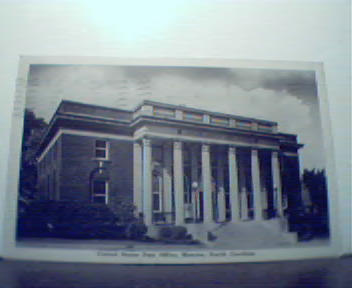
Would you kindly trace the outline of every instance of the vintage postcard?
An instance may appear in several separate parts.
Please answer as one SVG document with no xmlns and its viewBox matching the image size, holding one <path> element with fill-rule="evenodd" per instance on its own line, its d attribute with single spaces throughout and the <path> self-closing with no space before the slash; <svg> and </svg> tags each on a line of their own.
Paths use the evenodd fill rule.
<svg viewBox="0 0 352 288">
<path fill-rule="evenodd" d="M 336 201 L 331 192 L 333 186 L 329 129 L 322 65 L 315 63 L 219 60 L 129 59 L 42 57 L 21 57 L 13 117 L 12 146 L 9 174 L 6 244 L 9 258 L 120 263 L 212 263 L 290 259 L 336 255 L 338 232 L 333 227 Z"/>
</svg>

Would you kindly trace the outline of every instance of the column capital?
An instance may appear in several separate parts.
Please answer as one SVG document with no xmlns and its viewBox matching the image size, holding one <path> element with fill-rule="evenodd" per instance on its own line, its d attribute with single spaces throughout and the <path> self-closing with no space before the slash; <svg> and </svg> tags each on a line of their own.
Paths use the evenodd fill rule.
<svg viewBox="0 0 352 288">
<path fill-rule="evenodd" d="M 234 146 L 229 146 L 228 150 L 230 154 L 231 152 L 232 154 L 236 153 L 236 147 Z"/>
<path fill-rule="evenodd" d="M 134 143 L 133 141 L 133 146 L 139 148 L 141 145 L 141 143 L 136 141 Z"/>
<path fill-rule="evenodd" d="M 201 146 L 202 152 L 209 152 L 210 150 L 210 145 L 208 144 L 203 143 Z"/>
<path fill-rule="evenodd" d="M 251 154 L 254 156 L 258 155 L 258 148 L 251 148 Z"/>
<path fill-rule="evenodd" d="M 150 146 L 151 144 L 151 139 L 145 138 L 143 138 L 142 141 L 144 146 Z"/>
<path fill-rule="evenodd" d="M 183 145 L 182 146 L 182 142 L 180 141 L 174 141 L 173 144 L 174 149 L 176 149 L 181 150 Z"/>
<path fill-rule="evenodd" d="M 272 156 L 273 158 L 277 158 L 279 156 L 279 152 L 277 151 L 272 151 Z"/>
</svg>

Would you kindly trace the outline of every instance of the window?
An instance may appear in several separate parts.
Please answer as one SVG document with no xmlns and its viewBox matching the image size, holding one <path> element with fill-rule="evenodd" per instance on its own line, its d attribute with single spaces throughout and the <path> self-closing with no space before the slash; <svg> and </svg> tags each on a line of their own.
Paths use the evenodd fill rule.
<svg viewBox="0 0 352 288">
<path fill-rule="evenodd" d="M 162 177 L 156 173 L 153 173 L 152 189 L 153 191 L 153 211 L 160 212 L 162 207 L 161 201 L 162 201 L 161 197 L 162 185 Z"/>
<path fill-rule="evenodd" d="M 175 110 L 173 109 L 157 107 L 153 107 L 153 113 L 155 116 L 159 116 L 171 118 L 175 118 Z"/>
<path fill-rule="evenodd" d="M 160 195 L 157 193 L 153 193 L 153 211 L 158 211 L 159 213 L 160 209 Z"/>
<path fill-rule="evenodd" d="M 105 180 L 94 180 L 93 183 L 92 202 L 94 203 L 98 203 L 107 204 L 108 202 L 108 182 Z"/>
<path fill-rule="evenodd" d="M 192 185 L 189 177 L 185 175 L 184 176 L 184 203 L 190 204 L 192 201 Z"/>
<path fill-rule="evenodd" d="M 107 141 L 101 140 L 96 140 L 95 145 L 95 157 L 101 159 L 108 159 L 108 146 L 109 146 Z"/>
<path fill-rule="evenodd" d="M 243 121 L 237 120 L 236 122 L 236 126 L 237 128 L 246 129 L 251 129 L 252 123 L 249 121 Z"/>
<path fill-rule="evenodd" d="M 272 132 L 272 127 L 269 125 L 262 124 L 258 124 L 258 129 L 259 131 L 268 132 Z"/>
<path fill-rule="evenodd" d="M 216 117 L 212 116 L 211 119 L 211 123 L 216 125 L 229 126 L 229 119 L 224 117 Z"/>
<path fill-rule="evenodd" d="M 183 119 L 186 120 L 192 121 L 203 122 L 203 115 L 199 113 L 195 113 L 185 112 L 183 114 Z"/>
</svg>

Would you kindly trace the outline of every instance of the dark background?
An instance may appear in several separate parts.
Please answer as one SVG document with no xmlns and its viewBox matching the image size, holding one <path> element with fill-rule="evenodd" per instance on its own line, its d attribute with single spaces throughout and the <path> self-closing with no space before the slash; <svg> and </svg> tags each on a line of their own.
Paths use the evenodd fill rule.
<svg viewBox="0 0 352 288">
<path fill-rule="evenodd" d="M 317 287 L 321 288 L 334 287 L 342 288 L 352 287 L 352 257 L 313 260 L 269 262 L 265 263 L 246 263 L 215 265 L 132 265 L 64 263 L 19 261 L 0 261 L 0 288 L 40 288 L 63 287 L 67 288 L 74 287 L 90 287 L 139 288 L 143 287 L 156 288 L 186 288 L 205 287 L 209 288 L 218 287 L 224 288 L 231 287 L 256 287 L 285 288 L 302 287 L 306 288 Z"/>
</svg>

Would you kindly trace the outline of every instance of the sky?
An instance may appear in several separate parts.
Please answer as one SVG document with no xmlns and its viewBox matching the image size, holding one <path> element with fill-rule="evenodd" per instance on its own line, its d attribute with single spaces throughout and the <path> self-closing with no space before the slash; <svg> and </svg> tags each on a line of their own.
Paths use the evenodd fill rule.
<svg viewBox="0 0 352 288">
<path fill-rule="evenodd" d="M 278 122 L 280 132 L 297 134 L 299 142 L 305 145 L 300 151 L 301 169 L 325 169 L 325 163 L 320 118 L 315 76 L 314 71 L 306 71 L 284 70 L 202 67 L 121 66 L 77 65 L 31 65 L 26 93 L 26 107 L 32 109 L 38 117 L 43 117 L 48 123 L 62 99 L 104 106 L 127 109 L 132 109 L 143 100 L 147 99 L 161 102 L 198 108 L 216 112 L 220 112 L 274 121 Z"/>
</svg>

